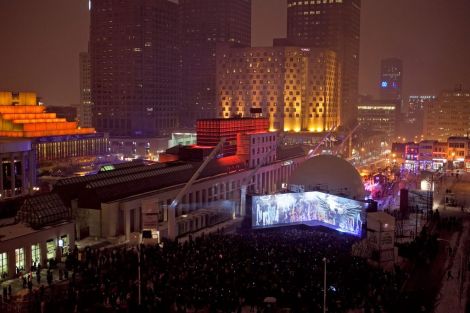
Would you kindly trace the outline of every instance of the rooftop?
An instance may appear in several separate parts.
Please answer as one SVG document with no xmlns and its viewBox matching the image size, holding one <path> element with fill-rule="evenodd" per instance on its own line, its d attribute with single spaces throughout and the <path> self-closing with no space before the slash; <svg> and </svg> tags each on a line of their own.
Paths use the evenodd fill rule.
<svg viewBox="0 0 470 313">
<path fill-rule="evenodd" d="M 116 169 L 88 176 L 68 178 L 59 181 L 54 187 L 54 191 L 59 194 L 68 207 L 73 199 L 78 199 L 78 206 L 94 209 L 101 209 L 101 203 L 108 202 L 162 189 L 175 187 L 188 181 L 202 163 L 203 162 L 189 162 L 175 161 L 177 162 L 160 163 L 149 165 L 142 164 L 139 166 L 128 168 Z M 218 175 L 224 175 L 238 171 L 247 170 L 244 161 L 236 156 L 231 156 L 212 160 L 200 175 L 198 179 L 204 179 Z M 296 147 L 288 149 L 280 149 L 280 155 L 279 162 L 301 156 L 306 155 L 305 150 L 300 147 Z"/>
<path fill-rule="evenodd" d="M 5 242 L 9 240 L 16 239 L 16 238 L 32 234 L 33 234 L 50 228 L 54 226 L 49 226 L 39 229 L 34 229 L 28 226 L 27 224 L 23 223 L 18 223 L 10 225 L 1 227 L 0 228 L 0 242 Z M 62 222 L 56 225 L 62 225 L 70 223 L 68 222 Z"/>
<path fill-rule="evenodd" d="M 16 219 L 31 226 L 32 228 L 37 229 L 62 221 L 71 219 L 71 213 L 62 200 L 56 193 L 47 193 L 28 197 L 26 198 L 16 215 Z"/>
</svg>

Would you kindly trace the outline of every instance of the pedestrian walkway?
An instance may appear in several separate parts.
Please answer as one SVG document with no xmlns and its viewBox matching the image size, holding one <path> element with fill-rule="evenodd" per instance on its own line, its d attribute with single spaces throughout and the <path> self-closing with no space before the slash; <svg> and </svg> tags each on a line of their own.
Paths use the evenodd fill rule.
<svg viewBox="0 0 470 313">
<path fill-rule="evenodd" d="M 468 237 L 470 230 L 470 221 L 465 221 L 463 225 L 463 229 L 459 240 L 455 240 L 455 246 L 451 240 L 451 246 L 455 247 L 451 257 L 449 257 L 446 263 L 446 274 L 444 275 L 435 313 L 447 313 L 452 312 L 454 313 L 465 312 L 465 308 L 467 297 L 464 282 L 468 281 L 468 272 L 463 260 L 466 259 L 465 247 L 466 239 Z"/>
<path fill-rule="evenodd" d="M 4 287 L 8 289 L 11 285 L 11 296 L 12 300 L 25 298 L 24 297 L 29 294 L 28 286 L 24 287 L 22 277 L 18 278 L 7 280 L 0 283 L 1 288 L 0 293 L 3 298 L 3 293 Z M 36 273 L 32 273 L 32 291 L 38 290 L 41 286 L 48 287 L 47 276 L 47 269 L 41 269 L 41 276 L 38 284 Z M 61 281 L 58 268 L 53 270 L 51 270 L 53 279 L 52 284 L 58 283 L 65 280 L 63 276 Z M 25 273 L 25 277 L 29 277 L 29 273 Z"/>
</svg>

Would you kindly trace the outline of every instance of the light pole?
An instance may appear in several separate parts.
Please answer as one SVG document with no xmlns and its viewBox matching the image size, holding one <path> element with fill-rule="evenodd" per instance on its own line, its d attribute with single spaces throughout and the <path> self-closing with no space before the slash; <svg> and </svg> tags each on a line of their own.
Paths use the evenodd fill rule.
<svg viewBox="0 0 470 313">
<path fill-rule="evenodd" d="M 324 266 L 324 287 L 323 304 L 323 313 L 326 313 L 326 293 L 327 271 L 326 264 L 327 266 L 327 261 L 326 257 L 323 258 Z"/>
<path fill-rule="evenodd" d="M 138 264 L 138 302 L 139 308 L 141 305 L 141 254 L 140 250 L 141 246 L 141 241 L 142 239 L 140 237 L 138 248 L 137 246 Z"/>
</svg>

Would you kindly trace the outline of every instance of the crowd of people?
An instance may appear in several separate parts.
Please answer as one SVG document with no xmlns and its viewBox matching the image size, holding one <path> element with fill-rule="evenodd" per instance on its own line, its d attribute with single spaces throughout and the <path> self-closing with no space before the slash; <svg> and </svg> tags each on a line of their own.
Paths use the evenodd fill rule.
<svg viewBox="0 0 470 313">
<path fill-rule="evenodd" d="M 241 312 L 243 307 L 259 312 L 267 312 L 265 300 L 280 308 L 290 308 L 292 312 L 323 312 L 323 292 L 324 258 L 326 258 L 327 278 L 327 305 L 330 312 L 347 312 L 353 309 L 359 309 L 363 312 L 393 312 L 403 277 L 369 266 L 365 259 L 351 257 L 351 245 L 359 239 L 341 233 L 316 230 L 299 226 L 290 228 L 270 229 L 235 235 L 214 234 L 192 239 L 184 243 L 168 242 L 158 245 L 135 247 L 124 247 L 108 249 L 86 249 L 80 258 L 77 250 L 69 255 L 66 266 L 72 273 L 67 285 L 52 292 L 35 296 L 35 309 L 30 310 L 41 312 L 46 307 L 48 312 Z M 141 305 L 139 306 L 139 285 L 138 281 L 139 255 L 141 262 Z"/>
</svg>

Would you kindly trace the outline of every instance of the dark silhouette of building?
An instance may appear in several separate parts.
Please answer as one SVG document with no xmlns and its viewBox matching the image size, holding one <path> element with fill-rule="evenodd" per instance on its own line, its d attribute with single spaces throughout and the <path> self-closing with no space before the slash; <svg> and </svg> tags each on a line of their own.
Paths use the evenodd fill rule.
<svg viewBox="0 0 470 313">
<path fill-rule="evenodd" d="M 251 0 L 180 0 L 181 37 L 182 41 L 182 61 L 183 111 L 181 115 L 182 124 L 187 127 L 194 128 L 197 119 L 206 118 L 216 118 L 216 47 L 218 43 L 232 43 L 236 45 L 251 46 Z"/>
<path fill-rule="evenodd" d="M 341 83 L 341 98 L 340 123 L 344 125 L 354 125 L 357 121 L 358 87 L 359 63 L 360 37 L 360 22 L 361 0 L 349 0 L 309 1 L 287 0 L 287 40 L 289 44 L 304 46 L 326 48 L 335 51 L 339 57 L 341 65 L 342 78 Z"/>
<path fill-rule="evenodd" d="M 92 119 L 92 111 L 91 88 L 91 69 L 89 53 L 87 52 L 81 52 L 79 55 L 79 74 L 80 96 L 80 102 L 77 106 L 77 117 L 80 127 L 92 127 L 93 124 Z"/>
<path fill-rule="evenodd" d="M 77 107 L 71 106 L 47 106 L 46 112 L 51 113 L 55 113 L 57 118 L 65 118 L 67 122 L 72 122 L 77 121 Z"/>
<path fill-rule="evenodd" d="M 425 108 L 431 105 L 438 100 L 435 95 L 412 95 L 408 97 L 408 101 L 406 106 L 404 102 L 404 109 L 405 117 L 402 124 L 402 132 L 397 134 L 406 138 L 416 139 L 416 141 L 424 137 L 423 132 L 424 120 L 424 116 Z"/>
<path fill-rule="evenodd" d="M 109 0 L 91 2 L 90 47 L 93 113 L 93 124 L 99 131 L 108 132 L 112 136 L 154 136 L 163 135 L 178 127 L 178 109 L 181 103 L 180 89 L 180 55 L 178 41 L 178 4 L 167 0 Z"/>
<path fill-rule="evenodd" d="M 403 69 L 403 65 L 402 60 L 395 58 L 389 58 L 381 60 L 380 92 L 380 96 L 381 100 L 397 101 L 402 102 L 402 91 Z"/>
<path fill-rule="evenodd" d="M 363 129 L 367 129 L 368 132 L 380 132 L 386 135 L 387 139 L 392 139 L 395 134 L 397 126 L 397 121 L 399 117 L 398 111 L 399 109 L 398 102 L 394 101 L 380 100 L 364 99 L 360 101 L 358 108 L 358 122 Z"/>
</svg>

